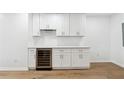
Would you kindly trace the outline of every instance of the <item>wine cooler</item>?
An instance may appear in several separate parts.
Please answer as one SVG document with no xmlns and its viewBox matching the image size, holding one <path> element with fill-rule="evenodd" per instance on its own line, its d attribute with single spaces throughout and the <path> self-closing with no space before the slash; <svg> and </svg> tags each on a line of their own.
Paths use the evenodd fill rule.
<svg viewBox="0 0 124 93">
<path fill-rule="evenodd" d="M 38 48 L 37 51 L 36 56 L 37 54 L 36 66 L 36 70 L 48 70 L 52 69 L 52 49 L 48 48 L 49 49 L 43 48 Z"/>
</svg>

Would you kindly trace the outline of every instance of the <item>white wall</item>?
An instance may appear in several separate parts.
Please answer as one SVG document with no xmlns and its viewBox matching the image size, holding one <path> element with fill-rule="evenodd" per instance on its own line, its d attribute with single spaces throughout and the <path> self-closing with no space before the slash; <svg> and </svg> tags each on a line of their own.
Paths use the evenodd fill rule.
<svg viewBox="0 0 124 93">
<path fill-rule="evenodd" d="M 124 14 L 123 13 L 121 14 L 116 14 L 111 16 L 111 22 L 110 20 L 111 24 L 111 49 L 110 47 L 111 51 L 111 60 L 115 63 L 123 67 L 124 67 L 124 47 L 121 45 L 123 45 L 122 42 L 122 24 L 124 21 Z"/>
<path fill-rule="evenodd" d="M 0 14 L 0 70 L 22 70 L 27 69 L 27 36 L 28 32 L 27 27 L 28 23 L 27 25 L 27 18 L 28 18 L 27 14 Z"/>
<path fill-rule="evenodd" d="M 95 15 L 91 16 L 93 15 L 89 16 L 91 15 L 87 16 L 87 43 L 85 40 L 85 43 L 91 47 L 91 61 L 94 62 L 109 62 L 110 60 L 110 27 L 109 29 L 110 25 L 110 17 L 105 15 Z"/>
</svg>

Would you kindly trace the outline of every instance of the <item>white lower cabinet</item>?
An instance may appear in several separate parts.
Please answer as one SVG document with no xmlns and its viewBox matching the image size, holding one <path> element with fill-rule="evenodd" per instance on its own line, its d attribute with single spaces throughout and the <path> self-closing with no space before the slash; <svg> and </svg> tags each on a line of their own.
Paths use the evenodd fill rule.
<svg viewBox="0 0 124 93">
<path fill-rule="evenodd" d="M 62 59 L 61 63 L 61 67 L 70 67 L 71 65 L 70 57 L 70 53 L 66 53 L 65 51 L 64 55 L 61 56 L 61 61 Z"/>
<path fill-rule="evenodd" d="M 35 69 L 36 67 L 36 49 L 34 48 L 30 49 L 28 49 L 28 68 L 31 69 Z"/>
<path fill-rule="evenodd" d="M 52 67 L 54 68 L 59 67 L 57 68 L 61 67 L 61 55 L 53 55 L 52 60 Z"/>
<path fill-rule="evenodd" d="M 57 68 L 70 67 L 71 65 L 70 61 L 71 63 L 70 58 L 70 49 L 53 49 L 52 54 L 53 52 L 52 60 L 52 64 L 53 68 Z"/>
<path fill-rule="evenodd" d="M 53 49 L 53 60 L 52 61 L 53 69 L 82 69 L 89 68 L 88 53 L 88 49 Z"/>
<path fill-rule="evenodd" d="M 84 49 L 83 48 L 79 49 L 80 48 L 74 49 L 67 49 L 69 48 L 65 49 L 67 48 L 63 49 L 65 48 L 61 49 L 63 48 L 59 49 L 61 48 L 56 49 L 58 48 L 53 48 L 52 51 L 52 68 L 55 69 L 85 69 L 89 68 L 90 64 L 89 66 L 89 62 L 88 58 L 89 59 L 88 55 L 89 53 L 88 54 L 89 49 L 88 48 Z M 28 68 L 31 69 L 35 69 L 36 67 L 36 48 L 31 48 L 29 49 L 28 50 Z"/>
<path fill-rule="evenodd" d="M 83 60 L 83 54 L 81 53 L 72 53 L 72 67 L 82 67 L 84 63 Z"/>
<path fill-rule="evenodd" d="M 79 68 L 89 68 L 88 54 L 88 50 L 86 53 L 85 50 L 83 50 L 77 49 L 77 52 L 72 50 L 72 67 Z"/>
</svg>

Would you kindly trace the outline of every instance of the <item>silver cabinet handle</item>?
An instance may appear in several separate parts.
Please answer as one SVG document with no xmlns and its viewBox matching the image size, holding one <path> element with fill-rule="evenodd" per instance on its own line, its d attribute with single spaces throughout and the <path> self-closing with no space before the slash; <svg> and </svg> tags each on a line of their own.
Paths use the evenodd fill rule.
<svg viewBox="0 0 124 93">
<path fill-rule="evenodd" d="M 62 32 L 63 37 L 65 34 L 65 32 Z"/>
<path fill-rule="evenodd" d="M 76 32 L 77 35 L 80 35 L 80 32 Z"/>
</svg>

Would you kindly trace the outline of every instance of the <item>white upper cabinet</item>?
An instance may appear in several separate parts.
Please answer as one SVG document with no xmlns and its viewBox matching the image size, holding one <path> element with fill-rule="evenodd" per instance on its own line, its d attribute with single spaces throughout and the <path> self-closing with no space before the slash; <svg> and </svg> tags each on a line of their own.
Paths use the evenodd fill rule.
<svg viewBox="0 0 124 93">
<path fill-rule="evenodd" d="M 49 13 L 44 14 L 46 13 L 37 14 L 39 13 L 34 13 L 33 16 L 32 20 L 33 22 L 33 36 L 40 36 L 40 29 L 55 29 L 56 31 L 56 36 L 83 36 L 85 35 L 86 19 L 86 15 L 84 14 L 75 14 L 77 13 L 73 14 L 75 13 L 71 14 L 61 13 L 62 14 L 52 13 L 51 14 Z"/>
<path fill-rule="evenodd" d="M 57 28 L 56 25 L 56 14 L 40 14 L 40 29 L 56 29 Z"/>
<path fill-rule="evenodd" d="M 56 36 L 69 36 L 69 15 L 67 14 L 40 14 L 40 29 L 55 29 L 56 31 Z"/>
<path fill-rule="evenodd" d="M 57 14 L 57 16 L 59 20 L 55 21 L 57 22 L 58 31 L 57 29 L 56 34 L 58 36 L 85 36 L 85 32 L 86 22 L 86 15 L 84 14 Z"/>
<path fill-rule="evenodd" d="M 69 36 L 69 14 L 57 14 L 57 26 L 58 28 L 56 32 L 56 36 Z"/>
<path fill-rule="evenodd" d="M 33 21 L 32 19 L 33 23 L 33 36 L 40 36 L 40 26 L 39 22 L 40 24 L 39 15 L 38 13 L 34 13 L 33 16 Z"/>
<path fill-rule="evenodd" d="M 69 21 L 70 25 L 70 36 L 84 36 L 86 24 L 86 16 L 83 14 L 70 14 L 70 23 Z"/>
</svg>

